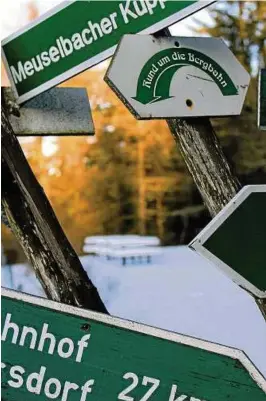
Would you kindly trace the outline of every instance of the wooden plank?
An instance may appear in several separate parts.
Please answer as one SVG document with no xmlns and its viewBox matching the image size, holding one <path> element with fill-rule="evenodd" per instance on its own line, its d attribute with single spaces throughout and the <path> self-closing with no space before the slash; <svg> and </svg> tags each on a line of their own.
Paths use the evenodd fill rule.
<svg viewBox="0 0 266 401">
<path fill-rule="evenodd" d="M 87 135 L 94 135 L 95 131 L 88 97 L 86 88 L 54 88 L 43 93 L 24 104 L 19 110 L 20 116 L 10 115 L 10 121 L 14 131 L 17 136 L 64 136 Z M 15 102 L 15 97 L 10 87 L 4 87 L 3 91 L 6 103 Z"/>
<path fill-rule="evenodd" d="M 192 0 L 181 1 L 149 0 L 143 1 L 141 5 L 136 2 L 101 1 L 100 5 L 90 1 L 71 0 L 63 2 L 29 24 L 2 41 L 2 58 L 19 104 L 24 102 L 46 90 L 61 83 L 113 55 L 119 39 L 126 33 L 151 33 L 170 25 L 213 3 L 213 0 Z"/>
<path fill-rule="evenodd" d="M 266 380 L 242 351 L 183 335 L 162 330 L 98 313 L 87 311 L 19 293 L 4 290 L 2 294 L 2 398 L 6 401 L 34 401 L 37 395 L 38 401 L 44 401 L 48 398 L 67 401 L 76 400 L 85 401 L 113 400 L 134 401 L 266 401 Z M 21 379 L 14 379 L 14 368 Z M 30 330 L 24 339 L 25 330 Z"/>
<path fill-rule="evenodd" d="M 250 185 L 244 187 L 198 235 L 190 244 L 190 247 L 209 260 L 226 274 L 236 283 L 241 287 L 245 289 L 256 297 L 266 299 L 266 250 L 265 246 L 266 230 L 266 185 Z"/>
<path fill-rule="evenodd" d="M 150 35 L 136 35 L 128 34 L 123 37 L 111 62 L 104 79 L 135 117 L 142 120 L 175 118 L 210 117 L 234 115 L 240 115 L 249 85 L 250 75 L 239 62 L 231 51 L 221 39 L 209 37 L 161 37 L 156 39 Z"/>
</svg>

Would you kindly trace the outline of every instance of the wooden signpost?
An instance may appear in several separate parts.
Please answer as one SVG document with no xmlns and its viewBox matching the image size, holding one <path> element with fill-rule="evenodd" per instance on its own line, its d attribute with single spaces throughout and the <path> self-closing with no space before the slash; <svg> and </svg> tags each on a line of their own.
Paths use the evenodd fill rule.
<svg viewBox="0 0 266 401">
<path fill-rule="evenodd" d="M 41 94 L 29 101 L 19 108 L 19 115 L 12 115 L 11 113 L 9 118 L 16 136 L 59 136 L 94 135 L 94 128 L 89 101 L 86 88 L 53 88 Z M 15 102 L 14 96 L 11 88 L 3 88 L 3 92 L 7 106 L 11 102 Z"/>
<path fill-rule="evenodd" d="M 10 36 L 2 41 L 2 57 L 19 104 L 64 81 L 113 55 L 118 42 L 124 33 L 153 33 L 178 21 L 215 2 L 210 0 L 186 1 L 148 0 L 142 1 L 138 0 L 114 1 L 86 1 L 73 0 L 65 1 L 21 30 Z"/>
<path fill-rule="evenodd" d="M 184 37 L 158 38 L 148 35 L 125 35 L 121 41 L 118 49 L 105 76 L 105 80 L 118 95 L 133 114 L 139 119 L 173 118 L 182 117 L 217 116 L 236 115 L 240 114 L 249 84 L 250 76 L 221 39 L 213 38 L 192 38 Z"/>
<path fill-rule="evenodd" d="M 6 290 L 2 290 L 2 398 L 8 401 L 28 401 L 53 399 L 63 401 L 97 401 L 105 399 L 128 401 L 266 401 L 266 380 L 242 351 L 178 334 L 164 331 L 66 305 L 73 304 L 99 311 L 107 312 L 95 288 L 84 272 L 76 255 L 67 240 L 47 200 L 25 160 L 4 109 L 2 115 L 2 141 L 3 145 L 2 164 L 4 171 L 2 203 L 9 222 L 34 268 L 48 296 L 63 303 L 58 303 Z M 185 1 L 179 2 L 160 0 L 132 1 L 75 1 L 65 2 L 27 27 L 2 42 L 2 55 L 19 104 L 30 99 L 112 55 L 122 35 L 128 33 L 154 33 L 204 7 L 214 1 Z M 177 117 L 177 103 L 166 116 L 162 103 L 172 105 L 172 88 L 178 87 L 178 80 L 185 76 L 191 91 L 184 104 L 197 111 L 182 116 L 228 115 L 228 101 L 233 115 L 240 113 L 250 77 L 237 64 L 237 74 L 216 53 L 229 54 L 227 50 L 220 48 L 217 41 L 217 51 L 210 54 L 202 49 L 197 49 L 185 38 L 169 39 L 170 47 L 166 44 L 168 39 L 149 37 L 152 46 L 157 46 L 132 77 L 128 77 L 134 84 L 134 93 L 127 93 L 133 103 L 142 109 L 138 114 L 144 118 L 155 117 Z M 219 172 L 220 164 L 227 173 L 223 180 L 224 187 L 218 180 L 210 189 L 220 188 L 223 201 L 237 190 L 238 184 L 231 175 L 213 135 L 205 141 L 208 151 L 215 145 L 215 158 L 211 158 Z M 207 121 L 196 121 L 194 128 L 187 121 L 182 136 L 186 140 L 187 130 L 194 129 L 193 141 L 197 142 L 196 135 L 211 129 Z M 208 97 L 212 93 L 221 103 L 221 110 L 218 114 L 215 103 L 210 109 Z M 201 110 L 197 103 L 201 89 L 204 105 Z M 192 81 L 197 83 L 197 91 L 193 91 Z M 197 151 L 204 157 L 204 146 Z M 174 125 L 170 128 L 175 136 L 177 130 Z M 138 63 L 141 57 L 130 58 Z M 137 49 L 133 46 L 130 50 L 132 54 Z M 142 110 L 151 110 L 149 116 Z M 213 204 L 214 211 L 221 206 Z M 175 53 L 168 50 L 175 46 Z M 142 35 L 140 42 L 147 40 Z M 166 50 L 166 54 L 158 54 Z"/>
<path fill-rule="evenodd" d="M 266 401 L 266 380 L 242 351 L 190 337 L 150 327 L 101 314 L 84 310 L 7 290 L 2 291 L 2 398 L 6 401 L 36 400 L 43 401 L 50 399 L 65 401 L 77 400 L 84 401 L 110 400 L 133 401 Z"/>
<path fill-rule="evenodd" d="M 266 68 L 260 70 L 259 74 L 258 87 L 258 125 L 259 129 L 264 130 L 266 130 Z"/>
</svg>

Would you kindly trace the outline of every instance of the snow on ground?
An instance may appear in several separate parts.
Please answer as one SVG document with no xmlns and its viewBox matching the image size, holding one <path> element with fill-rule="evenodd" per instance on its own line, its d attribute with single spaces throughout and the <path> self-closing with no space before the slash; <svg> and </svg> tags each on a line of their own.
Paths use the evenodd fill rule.
<svg viewBox="0 0 266 401">
<path fill-rule="evenodd" d="M 266 324 L 251 296 L 242 290 L 207 261 L 186 247 L 165 247 L 163 255 L 154 257 L 151 264 L 129 264 L 123 267 L 119 261 L 108 261 L 103 257 L 82 256 L 81 260 L 84 267 L 97 288 L 110 313 L 113 315 L 169 330 L 244 350 L 249 357 L 266 378 Z M 42 290 L 36 279 L 25 265 L 17 265 L 13 268 L 15 285 L 21 284 L 21 291 L 43 296 Z M 9 286 L 6 273 L 2 277 L 2 285 Z"/>
<path fill-rule="evenodd" d="M 32 295 L 39 296 L 45 296 L 40 283 L 36 278 L 32 270 L 28 265 L 24 264 L 17 264 L 12 266 L 12 270 L 11 268 L 6 266 L 1 268 L 1 274 L 2 286 L 24 292 Z"/>
</svg>

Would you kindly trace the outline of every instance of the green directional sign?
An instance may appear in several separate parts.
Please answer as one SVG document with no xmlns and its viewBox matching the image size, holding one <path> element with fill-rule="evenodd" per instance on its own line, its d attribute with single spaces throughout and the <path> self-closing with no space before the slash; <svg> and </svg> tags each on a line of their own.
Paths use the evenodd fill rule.
<svg viewBox="0 0 266 401">
<path fill-rule="evenodd" d="M 184 401 L 266 401 L 266 380 L 242 351 L 127 321 L 33 297 L 7 290 L 2 290 L 2 398 L 6 401 L 44 401 L 51 399 L 62 401 Z"/>
<path fill-rule="evenodd" d="M 172 24 L 205 7 L 215 1 L 190 0 L 186 1 L 156 0 L 122 0 L 108 1 L 96 0 L 92 1 L 86 0 L 66 1 L 25 28 L 2 41 L 2 56 L 19 103 L 23 102 L 104 60 L 112 55 L 118 42 L 125 33 L 137 33 L 141 32 L 152 33 Z"/>
<path fill-rule="evenodd" d="M 261 69 L 259 74 L 258 93 L 258 127 L 262 130 L 266 130 L 266 69 Z"/>
<path fill-rule="evenodd" d="M 223 68 L 208 56 L 193 49 L 181 48 L 178 51 L 176 47 L 160 51 L 150 58 L 146 63 L 140 73 L 137 86 L 137 96 L 132 98 L 144 104 L 160 101 L 173 97 L 174 96 L 170 96 L 170 86 L 175 73 L 181 68 L 191 66 L 198 68 L 207 73 L 220 90 L 223 96 L 237 95 L 238 91 L 231 78 Z"/>
<path fill-rule="evenodd" d="M 257 297 L 262 298 L 266 298 L 266 185 L 245 186 L 229 203 L 191 243 L 189 246 L 202 255 L 207 258 L 223 271 L 239 285 L 246 289 Z"/>
<path fill-rule="evenodd" d="M 106 81 L 122 100 L 132 113 L 139 119 L 173 118 L 178 117 L 220 116 L 240 114 L 249 84 L 250 76 L 241 65 L 222 40 L 217 38 L 157 37 L 146 35 L 124 35 L 119 45 L 105 77 Z"/>
</svg>

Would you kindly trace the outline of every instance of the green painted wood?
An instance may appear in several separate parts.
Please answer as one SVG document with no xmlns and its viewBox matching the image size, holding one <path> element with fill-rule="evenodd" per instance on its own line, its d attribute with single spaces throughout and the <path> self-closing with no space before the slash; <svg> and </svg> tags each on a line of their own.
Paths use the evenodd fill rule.
<svg viewBox="0 0 266 401">
<path fill-rule="evenodd" d="M 260 74 L 259 84 L 258 97 L 258 125 L 260 129 L 265 130 L 266 130 L 266 69 L 261 69 Z"/>
<path fill-rule="evenodd" d="M 266 192 L 264 193 L 251 193 L 248 197 L 210 237 L 204 244 L 204 247 L 251 283 L 262 291 L 266 291 Z"/>
<path fill-rule="evenodd" d="M 133 1 L 76 1 L 63 2 L 63 3 L 28 27 L 4 40 L 2 46 L 4 61 L 12 83 L 18 97 L 18 102 L 22 102 L 54 86 L 109 57 L 114 53 L 115 47 L 125 33 L 138 33 L 144 30 L 149 34 L 170 25 L 215 1 L 199 1 L 193 0 L 176 2 L 161 0 Z"/>
<path fill-rule="evenodd" d="M 252 372 L 253 379 L 245 366 L 253 366 L 245 355 L 239 351 L 226 348 L 226 355 L 222 354 L 224 347 L 168 332 L 86 311 L 45 300 L 28 297 L 17 295 L 10 291 L 5 291 L 2 301 L 2 382 L 2 400 L 7 401 L 28 401 L 52 399 L 66 401 L 86 400 L 97 401 L 115 400 L 134 401 L 266 401 L 266 381 L 254 368 Z M 44 347 L 40 347 L 40 338 L 45 323 L 47 330 L 54 337 L 55 348 L 49 352 L 50 340 L 46 339 Z M 32 335 L 28 333 L 24 342 L 21 334 L 24 326 L 35 329 L 36 337 L 31 343 Z M 88 335 L 82 353 L 78 354 L 78 344 L 81 339 Z M 18 334 L 13 340 L 14 329 L 9 328 L 6 335 L 8 315 Z M 39 381 L 38 394 L 29 391 L 35 389 Z"/>
<path fill-rule="evenodd" d="M 219 213 L 214 218 L 197 236 L 189 245 L 193 249 L 198 253 L 206 258 L 219 268 L 237 284 L 251 293 L 257 298 L 266 299 L 266 190 L 266 185 L 249 185 L 243 187 Z"/>
</svg>

